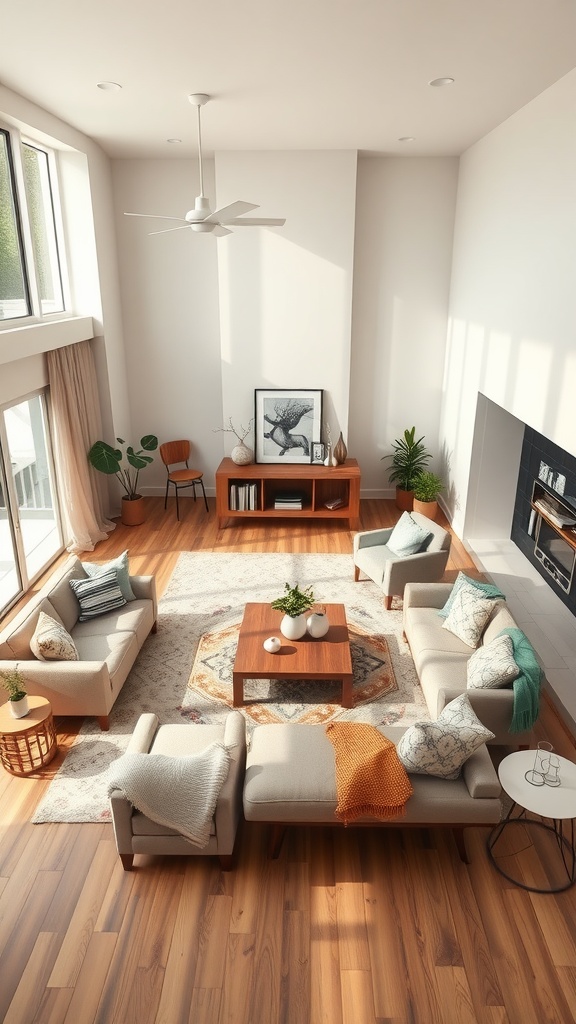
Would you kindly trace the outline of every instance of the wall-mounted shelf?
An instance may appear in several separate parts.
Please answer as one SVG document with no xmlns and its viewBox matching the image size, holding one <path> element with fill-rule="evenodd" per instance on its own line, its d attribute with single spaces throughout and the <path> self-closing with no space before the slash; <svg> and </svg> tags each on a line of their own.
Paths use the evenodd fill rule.
<svg viewBox="0 0 576 1024">
<path fill-rule="evenodd" d="M 267 518 L 309 518 L 348 519 L 350 530 L 360 530 L 360 469 L 355 459 L 347 459 L 345 463 L 335 467 L 307 464 L 254 464 L 239 467 L 229 458 L 224 458 L 216 472 L 216 511 L 219 530 L 227 525 L 229 519 L 254 517 Z"/>
</svg>

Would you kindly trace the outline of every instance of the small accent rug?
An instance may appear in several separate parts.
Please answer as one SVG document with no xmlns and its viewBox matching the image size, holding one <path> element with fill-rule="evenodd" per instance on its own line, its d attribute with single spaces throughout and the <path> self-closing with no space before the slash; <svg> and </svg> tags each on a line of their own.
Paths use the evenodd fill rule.
<svg viewBox="0 0 576 1024">
<path fill-rule="evenodd" d="M 246 680 L 243 709 L 249 736 L 256 724 L 270 722 L 362 721 L 371 724 L 409 724 L 429 717 L 408 646 L 402 638 L 402 615 L 398 604 L 386 613 L 380 589 L 370 581 L 354 582 L 350 555 L 186 552 L 181 554 L 167 588 L 159 603 L 158 632 L 148 638 L 110 714 L 110 731 L 101 732 L 95 719 L 86 719 L 75 742 L 32 818 L 34 822 L 96 822 L 110 820 L 106 790 L 106 775 L 109 765 L 124 752 L 138 717 L 143 712 L 154 711 L 162 723 L 209 723 L 223 718 L 232 707 L 232 667 L 244 604 L 249 601 L 269 602 L 282 594 L 285 582 L 312 585 L 317 603 L 344 603 L 350 632 L 354 677 L 354 707 L 348 710 L 340 707 L 341 684 L 312 681 Z"/>
</svg>

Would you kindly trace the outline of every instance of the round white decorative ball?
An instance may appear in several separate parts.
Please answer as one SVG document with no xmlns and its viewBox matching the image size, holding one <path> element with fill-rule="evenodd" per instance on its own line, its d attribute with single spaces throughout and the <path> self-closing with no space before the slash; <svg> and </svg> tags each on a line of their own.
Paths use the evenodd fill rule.
<svg viewBox="0 0 576 1024">
<path fill-rule="evenodd" d="M 273 654 L 279 652 L 282 646 L 281 641 L 278 637 L 273 636 L 268 638 L 263 642 L 263 646 L 266 651 Z"/>
</svg>

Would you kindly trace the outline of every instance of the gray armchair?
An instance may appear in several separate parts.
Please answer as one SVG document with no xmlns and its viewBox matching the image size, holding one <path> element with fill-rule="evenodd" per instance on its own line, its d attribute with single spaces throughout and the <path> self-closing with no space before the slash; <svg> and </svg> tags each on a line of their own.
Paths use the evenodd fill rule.
<svg viewBox="0 0 576 1024">
<path fill-rule="evenodd" d="M 210 725 L 180 724 L 159 726 L 157 715 L 150 713 L 140 715 L 127 749 L 129 753 L 151 753 L 168 755 L 174 757 L 198 754 L 215 741 L 223 742 L 231 756 L 228 776 L 220 792 L 213 817 L 208 845 L 200 848 L 173 829 L 159 824 L 136 809 L 121 790 L 115 788 L 110 794 L 110 804 L 117 849 L 125 870 L 132 869 L 134 854 L 218 856 L 223 870 L 229 870 L 232 866 L 236 833 L 242 813 L 242 795 L 246 755 L 246 735 L 245 720 L 240 712 L 230 712 L 223 722 Z"/>
<path fill-rule="evenodd" d="M 383 592 L 385 607 L 390 610 L 393 595 L 403 596 L 405 584 L 412 582 L 435 582 L 442 579 L 448 559 L 451 542 L 451 535 L 435 522 L 415 512 L 411 512 L 412 517 L 418 525 L 433 535 L 426 550 L 415 554 L 400 557 L 386 546 L 394 528 L 381 529 L 357 533 L 354 538 L 353 557 L 355 569 L 353 578 L 358 582 L 361 573 L 380 586 Z"/>
</svg>

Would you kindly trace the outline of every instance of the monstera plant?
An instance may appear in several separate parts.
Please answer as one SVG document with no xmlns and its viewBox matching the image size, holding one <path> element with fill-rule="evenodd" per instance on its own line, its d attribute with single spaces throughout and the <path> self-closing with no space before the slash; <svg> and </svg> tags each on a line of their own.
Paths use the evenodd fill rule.
<svg viewBox="0 0 576 1024">
<path fill-rule="evenodd" d="M 138 483 L 140 471 L 153 462 L 153 457 L 146 453 L 158 449 L 158 438 L 150 433 L 140 439 L 140 449 L 136 451 L 133 446 L 129 445 L 121 438 L 116 438 L 116 442 L 121 447 L 115 448 L 103 441 L 97 441 L 88 452 L 88 460 L 95 469 L 107 475 L 115 475 L 125 492 L 122 501 L 122 521 L 127 525 L 139 525 L 144 519 L 143 498 L 138 492 Z M 132 506 L 138 503 L 138 507 L 127 508 L 128 502 Z"/>
</svg>

